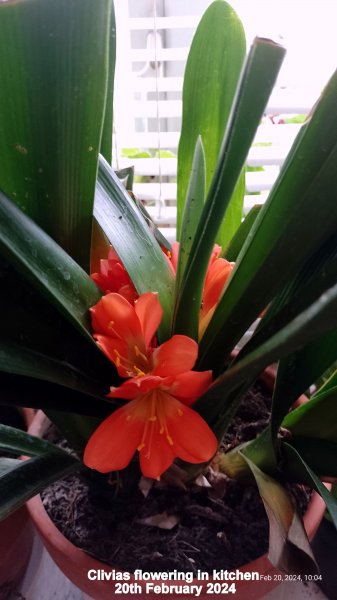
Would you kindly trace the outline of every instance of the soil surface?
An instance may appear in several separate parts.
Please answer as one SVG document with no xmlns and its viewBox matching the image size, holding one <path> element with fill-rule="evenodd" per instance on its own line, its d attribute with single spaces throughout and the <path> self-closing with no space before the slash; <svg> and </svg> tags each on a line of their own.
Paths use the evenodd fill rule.
<svg viewBox="0 0 337 600">
<path fill-rule="evenodd" d="M 244 487 L 235 481 L 223 476 L 216 489 L 195 485 L 188 491 L 152 486 L 146 498 L 137 485 L 141 474 L 136 460 L 121 474 L 108 477 L 86 470 L 80 475 L 68 477 L 49 486 L 42 495 L 45 508 L 58 528 L 73 543 L 95 557 L 115 567 L 131 572 L 137 569 L 148 571 L 205 571 L 236 568 L 256 558 L 268 550 L 268 521 L 256 487 Z M 255 437 L 268 423 L 270 411 L 270 391 L 260 382 L 248 393 L 224 439 L 224 445 L 229 448 Z M 163 514 L 163 524 L 177 523 L 169 530 L 143 524 L 138 520 Z M 302 513 L 307 506 L 308 494 L 304 487 L 297 485 L 294 495 Z M 57 442 L 55 433 L 49 432 L 48 439 Z"/>
</svg>

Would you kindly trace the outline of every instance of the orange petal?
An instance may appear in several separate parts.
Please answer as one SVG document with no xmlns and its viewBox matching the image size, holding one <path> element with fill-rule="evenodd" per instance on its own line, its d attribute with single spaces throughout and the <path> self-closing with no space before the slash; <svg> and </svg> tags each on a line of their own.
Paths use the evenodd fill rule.
<svg viewBox="0 0 337 600">
<path fill-rule="evenodd" d="M 178 457 L 191 463 L 200 463 L 208 461 L 213 457 L 217 450 L 218 443 L 216 437 L 211 429 L 198 413 L 177 400 L 177 413 L 168 415 L 167 422 L 168 429 L 173 440 L 173 449 Z"/>
<path fill-rule="evenodd" d="M 218 303 L 225 284 L 233 268 L 233 264 L 235 264 L 219 258 L 213 262 L 213 264 L 209 267 L 205 283 L 203 297 L 203 309 L 207 312 Z"/>
<path fill-rule="evenodd" d="M 171 257 L 170 259 L 175 273 L 177 271 L 179 255 L 180 246 L 179 242 L 175 241 L 177 242 L 173 242 L 171 246 Z"/>
<path fill-rule="evenodd" d="M 216 244 L 213 247 L 213 249 L 210 257 L 209 264 L 208 269 L 214 261 L 219 257 L 222 251 L 222 249 L 220 245 Z"/>
<path fill-rule="evenodd" d="M 175 454 L 172 446 L 169 442 L 164 433 L 160 433 L 159 423 L 155 422 L 151 430 L 151 441 L 149 444 L 149 439 L 144 441 L 148 441 L 144 448 L 141 449 L 139 453 L 140 465 L 143 475 L 147 477 L 156 479 L 161 476 L 163 472 L 167 470 L 172 463 L 176 455 Z"/>
<path fill-rule="evenodd" d="M 151 357 L 152 364 L 153 366 L 152 373 L 163 377 L 168 376 L 174 376 L 192 369 L 196 361 L 198 353 L 198 344 L 192 339 L 183 335 L 175 335 L 166 342 L 165 342 L 154 351 Z"/>
<path fill-rule="evenodd" d="M 209 388 L 212 382 L 212 371 L 197 372 L 195 371 L 190 371 L 183 373 L 176 376 L 170 390 L 170 392 L 173 396 L 178 398 L 185 404 L 191 405 Z"/>
<path fill-rule="evenodd" d="M 110 416 L 98 427 L 89 440 L 84 453 L 84 464 L 88 467 L 103 473 L 122 469 L 126 467 L 132 458 L 141 440 L 144 427 L 144 423 L 139 420 L 130 418 L 130 413 L 131 403 L 118 409 Z"/>
<path fill-rule="evenodd" d="M 134 377 L 128 380 L 118 387 L 112 387 L 108 397 L 125 399 L 130 400 L 135 398 L 161 386 L 165 383 L 168 387 L 172 382 L 172 378 L 163 378 L 149 375 L 149 376 L 138 377 Z"/>
<path fill-rule="evenodd" d="M 135 311 L 138 317 L 142 329 L 145 345 L 148 348 L 152 339 L 154 336 L 161 322 L 163 311 L 156 293 L 149 292 L 141 295 L 135 303 Z"/>
<path fill-rule="evenodd" d="M 142 333 L 140 323 L 134 308 L 125 298 L 120 295 L 115 293 L 105 295 L 91 310 L 92 320 L 92 325 L 95 332 L 101 334 L 114 338 L 119 338 L 127 341 L 129 340 L 142 339 Z"/>
</svg>

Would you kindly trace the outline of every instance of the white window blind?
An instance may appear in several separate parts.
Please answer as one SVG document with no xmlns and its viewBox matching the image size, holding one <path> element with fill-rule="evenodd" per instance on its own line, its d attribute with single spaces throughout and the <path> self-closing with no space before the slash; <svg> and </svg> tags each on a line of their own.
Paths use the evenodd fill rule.
<svg viewBox="0 0 337 600">
<path fill-rule="evenodd" d="M 181 124 L 183 72 L 191 40 L 202 14 L 209 4 L 210 0 L 115 0 L 117 28 L 117 64 L 115 94 L 114 164 L 118 168 L 134 165 L 136 178 L 133 191 L 144 204 L 170 240 L 175 239 L 177 149 Z M 315 3 L 290 0 L 233 0 L 232 4 L 243 20 L 249 42 L 255 34 L 266 35 L 290 47 L 290 56 L 286 60 L 247 159 L 248 167 L 258 167 L 262 170 L 248 170 L 246 178 L 245 212 L 256 203 L 265 201 L 300 126 L 293 117 L 297 115 L 306 115 L 316 100 L 324 83 L 332 72 L 337 48 L 334 38 L 326 39 L 333 15 L 329 16 L 332 3 L 327 0 L 320 0 L 320 14 L 315 11 Z M 310 53 L 314 42 L 319 44 L 324 56 L 324 65 L 320 63 L 321 57 Z M 305 17 L 299 31 L 299 19 L 305 7 Z M 319 29 L 319 19 L 323 20 L 326 29 Z M 311 62 L 311 69 L 307 63 L 308 58 Z M 318 30 L 322 38 L 317 39 Z"/>
</svg>

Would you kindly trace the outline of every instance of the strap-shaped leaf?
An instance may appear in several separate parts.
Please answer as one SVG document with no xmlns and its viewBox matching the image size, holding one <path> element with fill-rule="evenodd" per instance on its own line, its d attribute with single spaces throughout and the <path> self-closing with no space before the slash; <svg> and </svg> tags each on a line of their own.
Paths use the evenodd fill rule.
<svg viewBox="0 0 337 600">
<path fill-rule="evenodd" d="M 19 464 L 20 461 L 17 459 L 15 459 L 0 457 L 0 478 L 5 474 L 12 470 L 15 466 Z"/>
<path fill-rule="evenodd" d="M 252 345 L 256 347 L 260 342 L 283 325 L 288 322 L 302 310 L 317 299 L 327 288 L 335 283 L 337 274 L 336 236 L 333 236 L 307 263 L 292 284 L 286 287 L 270 308 L 257 333 L 243 352 L 248 352 Z M 337 336 L 337 330 L 333 330 L 322 335 L 295 353 L 281 360 L 278 370 L 273 400 L 272 417 L 271 423 L 274 439 L 276 439 L 277 432 L 283 418 L 299 395 L 305 392 L 336 360 Z M 269 319 L 269 311 L 272 315 Z"/>
<path fill-rule="evenodd" d="M 183 109 L 182 126 L 178 152 L 178 169 L 177 218 L 178 240 L 180 236 L 183 213 L 196 143 L 199 135 L 201 135 L 206 157 L 206 192 L 209 189 L 218 158 L 218 154 L 229 117 L 232 104 L 245 55 L 246 46 L 244 30 L 236 13 L 226 1 L 212 3 L 202 17 L 192 42 L 185 69 L 183 91 Z"/>
<path fill-rule="evenodd" d="M 6 425 L 0 424 L 0 452 L 7 452 L 15 454 L 23 454 L 29 456 L 37 456 L 45 454 L 48 452 L 54 452 L 59 453 L 63 456 L 65 452 L 52 444 L 44 440 L 18 429 Z"/>
<path fill-rule="evenodd" d="M 291 151 L 279 177 L 266 203 L 260 213 L 241 253 L 230 282 L 225 291 L 211 322 L 202 339 L 200 350 L 201 359 L 199 364 L 200 368 L 207 368 L 209 364 L 222 366 L 225 357 L 255 319 L 284 285 L 293 278 L 313 254 L 336 231 L 337 223 L 334 195 L 337 183 L 336 159 L 337 155 L 337 118 L 334 111 L 337 95 L 337 72 L 330 80 L 311 118 L 302 129 Z"/>
<path fill-rule="evenodd" d="M 261 320 L 258 327 L 249 341 L 240 352 L 240 358 L 251 352 L 283 327 L 298 315 L 318 298 L 325 290 L 334 285 L 337 277 L 337 266 L 336 235 L 334 234 L 309 258 L 294 279 L 290 280 L 281 290 L 270 306 Z M 294 398 L 295 400 L 301 392 L 306 390 L 307 386 L 299 390 Z"/>
<path fill-rule="evenodd" d="M 11 470 L 6 472 L 0 479 L 0 520 L 4 519 L 21 506 L 29 499 L 38 493 L 45 487 L 54 481 L 67 475 L 82 467 L 82 463 L 68 454 L 53 450 L 25 461 L 19 461 Z"/>
<path fill-rule="evenodd" d="M 243 451 L 242 455 L 254 475 L 269 521 L 269 548 L 268 557 L 272 564 L 282 571 L 287 573 L 300 574 L 309 574 L 318 573 L 318 568 L 314 557 L 301 519 L 290 498 L 288 493 L 279 482 L 264 473 L 250 460 L 245 456 Z"/>
<path fill-rule="evenodd" d="M 101 296 L 97 287 L 89 277 L 65 251 L 45 233 L 26 215 L 0 192 L 0 254 L 40 293 L 61 313 L 70 321 L 90 343 L 94 344 L 89 325 L 89 308 L 98 302 Z"/>
<path fill-rule="evenodd" d="M 284 443 L 283 445 L 283 449 L 285 456 L 285 467 L 289 473 L 293 473 L 297 477 L 300 472 L 302 475 L 302 479 L 310 485 L 320 494 L 326 504 L 327 509 L 336 528 L 337 528 L 337 501 L 331 493 L 327 489 L 314 472 L 302 458 L 295 448 L 293 448 L 290 444 Z"/>
<path fill-rule="evenodd" d="M 243 71 L 222 145 L 218 162 L 195 237 L 176 309 L 174 328 L 174 332 L 188 335 L 194 339 L 198 339 L 198 323 L 204 279 L 216 236 L 246 159 L 251 144 L 273 86 L 284 55 L 284 49 L 268 40 L 256 39 L 249 54 Z"/>
<path fill-rule="evenodd" d="M 311 437 L 306 437 L 294 434 L 289 440 L 289 445 L 298 452 L 304 462 L 324 481 L 336 481 L 337 475 L 337 463 L 336 458 L 337 446 L 337 442 L 319 438 L 320 426 L 316 424 L 316 430 Z M 311 482 L 306 475 L 301 466 L 299 468 L 296 460 L 291 466 L 287 459 L 283 467 L 286 475 L 292 479 L 296 478 L 303 483 L 311 485 Z M 282 443 L 282 455 L 284 455 L 284 449 Z"/>
<path fill-rule="evenodd" d="M 111 414 L 112 410 L 116 405 L 102 399 L 87 395 L 81 392 L 42 380 L 0 372 L 0 383 L 1 387 L 0 404 L 23 407 L 40 408 L 45 411 L 53 410 L 68 413 L 104 418 Z"/>
<path fill-rule="evenodd" d="M 237 362 L 215 381 L 212 387 L 195 403 L 194 408 L 203 415 L 212 426 L 219 428 L 220 432 L 224 432 L 242 397 L 242 393 L 249 387 L 265 367 L 292 353 L 298 348 L 307 344 L 330 329 L 337 327 L 337 284 L 321 296 L 315 303 L 304 311 L 297 317 L 258 348 Z"/>
<path fill-rule="evenodd" d="M 23 346 L 40 353 L 71 364 L 91 377 L 100 381 L 104 384 L 111 385 L 115 377 L 115 370 L 112 364 L 91 340 L 87 342 L 79 331 L 37 290 L 28 282 L 13 268 L 0 258 L 0 334 L 1 340 Z M 80 345 L 82 352 L 77 352 Z"/>
<path fill-rule="evenodd" d="M 111 0 L 101 0 L 97 3 L 90 0 L 27 0 L 0 3 L 0 56 L 5 57 L 1 62 L 0 79 L 1 96 L 0 101 L 0 188 L 61 245 L 87 272 L 89 267 L 91 228 L 98 155 L 100 147 L 107 91 L 111 6 Z"/>
<path fill-rule="evenodd" d="M 297 408 L 290 413 L 286 415 L 282 422 L 282 426 L 290 430 L 293 435 L 313 438 L 316 437 L 320 439 L 329 440 L 337 444 L 337 387 L 331 389 L 312 397 L 309 402 Z"/>
<path fill-rule="evenodd" d="M 172 316 L 173 290 L 173 275 L 164 254 L 153 237 L 148 227 L 125 189 L 106 161 L 100 156 L 99 168 L 95 199 L 94 216 L 116 251 L 129 274 L 138 292 L 142 293 L 148 291 L 158 292 L 158 296 L 163 309 L 163 317 L 160 329 L 160 334 L 162 339 L 169 337 Z"/>
<path fill-rule="evenodd" d="M 276 382 L 273 400 L 272 421 L 272 431 L 275 439 L 278 429 L 284 416 L 286 415 L 289 409 L 301 393 L 305 392 L 337 359 L 337 331 L 336 327 L 333 331 L 323 334 L 303 348 L 280 361 Z"/>
<path fill-rule="evenodd" d="M 183 279 L 185 268 L 189 258 L 199 220 L 200 220 L 205 200 L 206 168 L 204 151 L 201 136 L 198 136 L 191 168 L 190 178 L 188 185 L 182 219 L 178 264 L 176 276 L 176 294 L 178 294 L 181 282 Z"/>
<path fill-rule="evenodd" d="M 257 217 L 263 205 L 255 205 L 249 212 L 241 224 L 237 231 L 235 235 L 232 239 L 228 247 L 224 249 L 224 253 L 225 257 L 228 261 L 236 261 L 241 250 L 251 229 L 254 224 Z"/>
<path fill-rule="evenodd" d="M 42 380 L 60 385 L 96 398 L 102 398 L 106 390 L 99 381 L 92 380 L 84 373 L 64 362 L 59 361 L 21 346 L 0 341 L 0 371 L 11 374 Z"/>
<path fill-rule="evenodd" d="M 108 68 L 107 91 L 103 127 L 100 150 L 100 152 L 110 164 L 112 161 L 113 115 L 114 78 L 115 74 L 116 54 L 116 24 L 114 6 L 113 0 L 111 3 L 111 10 L 109 28 L 109 57 Z"/>
<path fill-rule="evenodd" d="M 238 179 L 231 198 L 227 208 L 225 216 L 220 227 L 215 241 L 221 246 L 223 250 L 227 248 L 232 239 L 240 226 L 243 216 L 244 199 L 246 186 L 245 169 L 244 167 Z"/>
</svg>

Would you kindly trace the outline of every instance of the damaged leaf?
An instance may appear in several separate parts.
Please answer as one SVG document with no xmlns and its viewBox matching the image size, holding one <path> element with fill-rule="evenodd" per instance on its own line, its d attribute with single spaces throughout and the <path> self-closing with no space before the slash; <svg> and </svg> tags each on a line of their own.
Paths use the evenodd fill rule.
<svg viewBox="0 0 337 600">
<path fill-rule="evenodd" d="M 316 563 L 301 519 L 289 495 L 279 482 L 273 479 L 264 473 L 251 461 L 242 453 L 242 456 L 251 470 L 255 478 L 269 521 L 270 528 L 269 537 L 269 552 L 268 557 L 272 564 L 280 570 L 290 574 L 309 574 L 318 573 L 318 568 Z"/>
</svg>

